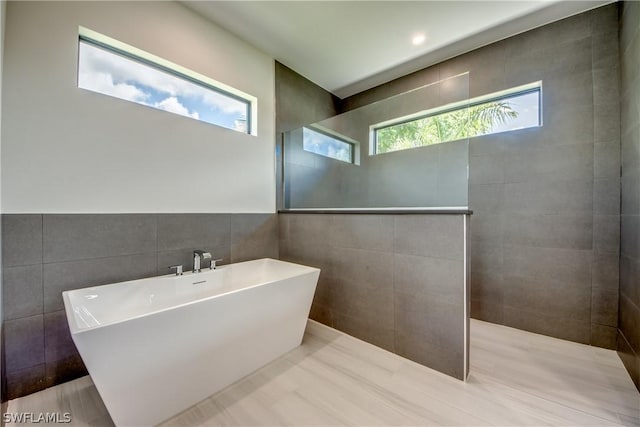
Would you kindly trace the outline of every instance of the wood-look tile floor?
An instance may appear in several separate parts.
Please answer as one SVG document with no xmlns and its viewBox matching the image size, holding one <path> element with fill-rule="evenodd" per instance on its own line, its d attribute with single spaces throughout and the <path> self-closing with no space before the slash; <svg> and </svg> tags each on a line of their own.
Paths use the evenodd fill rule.
<svg viewBox="0 0 640 427">
<path fill-rule="evenodd" d="M 251 375 L 167 421 L 165 426 L 258 426 L 324 426 L 355 425 L 359 426 L 440 425 L 480 426 L 485 425 L 516 426 L 566 425 L 583 426 L 640 425 L 640 396 L 615 352 L 547 337 L 497 325 L 473 320 L 471 324 L 471 372 L 466 384 L 310 320 L 302 345 Z M 72 425 L 113 425 L 89 376 L 79 379 L 9 402 L 7 412 L 71 412 L 73 419 Z"/>
</svg>

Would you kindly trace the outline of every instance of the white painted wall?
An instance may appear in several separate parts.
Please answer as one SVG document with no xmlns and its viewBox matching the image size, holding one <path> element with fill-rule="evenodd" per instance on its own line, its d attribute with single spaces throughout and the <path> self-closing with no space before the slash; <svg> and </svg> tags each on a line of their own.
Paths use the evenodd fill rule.
<svg viewBox="0 0 640 427">
<path fill-rule="evenodd" d="M 274 137 L 274 60 L 179 4 L 172 2 L 14 2 L 8 2 L 6 27 L 1 168 L 3 213 L 218 212 L 273 212 L 275 208 Z M 258 98 L 258 136 L 252 136 L 76 88 L 78 26 L 83 26 L 235 87 Z"/>
</svg>

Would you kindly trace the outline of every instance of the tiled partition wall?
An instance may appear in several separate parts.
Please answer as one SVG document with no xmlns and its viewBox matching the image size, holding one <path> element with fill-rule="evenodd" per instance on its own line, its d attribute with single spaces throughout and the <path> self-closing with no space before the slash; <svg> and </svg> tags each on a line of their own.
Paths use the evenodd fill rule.
<svg viewBox="0 0 640 427">
<path fill-rule="evenodd" d="M 471 98 L 541 80 L 542 84 L 542 127 L 472 138 L 469 142 L 469 206 L 474 212 L 471 218 L 472 289 L 472 317 L 569 340 L 615 349 L 618 314 L 618 276 L 620 209 L 620 161 L 618 23 L 617 4 L 611 4 L 521 34 L 484 47 L 343 100 L 344 109 L 349 109 L 469 70 L 469 87 Z"/>
<path fill-rule="evenodd" d="M 3 244 L 4 306 L 4 356 L 6 371 L 6 398 L 11 399 L 84 375 L 86 371 L 69 334 L 61 293 L 66 290 L 166 274 L 170 265 L 183 264 L 186 270 L 192 269 L 192 250 L 199 249 L 209 251 L 217 258 L 224 258 L 222 264 L 265 257 L 278 258 L 278 227 L 276 214 L 127 214 L 23 215 L 2 215 Z"/>
<path fill-rule="evenodd" d="M 621 73 L 621 137 L 622 170 L 620 289 L 620 301 L 618 351 L 626 367 L 640 391 L 640 89 L 640 3 L 624 1 L 621 6 L 620 35 Z"/>
<path fill-rule="evenodd" d="M 465 222 L 469 216 L 428 214 L 421 215 L 323 214 L 281 213 L 280 218 L 280 253 L 281 259 L 318 267 L 321 272 L 311 312 L 311 318 L 449 375 L 462 379 L 465 371 L 465 333 L 468 321 L 465 290 Z"/>
</svg>

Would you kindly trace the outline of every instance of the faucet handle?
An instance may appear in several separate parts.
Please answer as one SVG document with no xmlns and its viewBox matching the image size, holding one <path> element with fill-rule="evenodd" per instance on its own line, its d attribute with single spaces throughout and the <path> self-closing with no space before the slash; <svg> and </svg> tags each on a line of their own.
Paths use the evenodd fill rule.
<svg viewBox="0 0 640 427">
<path fill-rule="evenodd" d="M 173 265 L 175 266 L 170 266 L 167 268 L 171 269 L 175 269 L 175 275 L 178 276 L 183 275 L 183 265 Z"/>
<path fill-rule="evenodd" d="M 211 259 L 212 257 L 211 253 L 209 252 L 204 252 L 200 254 L 200 255 L 203 260 Z"/>
<path fill-rule="evenodd" d="M 219 262 L 223 261 L 223 259 L 221 258 L 219 259 L 212 259 L 210 263 L 210 270 L 216 269 L 216 263 Z"/>
</svg>

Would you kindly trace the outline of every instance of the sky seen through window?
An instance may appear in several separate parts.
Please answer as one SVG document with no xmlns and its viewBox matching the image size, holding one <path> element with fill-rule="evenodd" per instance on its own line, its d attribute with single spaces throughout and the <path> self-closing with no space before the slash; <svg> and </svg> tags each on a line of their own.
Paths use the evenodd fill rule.
<svg viewBox="0 0 640 427">
<path fill-rule="evenodd" d="M 247 118 L 249 103 L 224 94 L 120 54 L 92 44 L 80 39 L 79 52 L 78 87 L 122 99 L 245 133 L 250 132 L 247 128 Z"/>
</svg>

